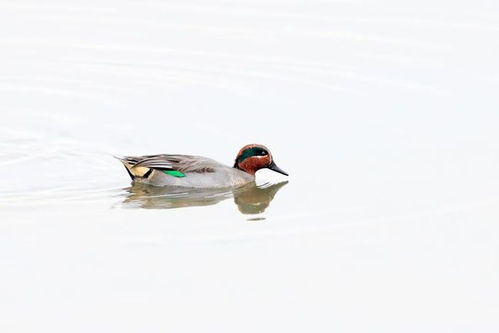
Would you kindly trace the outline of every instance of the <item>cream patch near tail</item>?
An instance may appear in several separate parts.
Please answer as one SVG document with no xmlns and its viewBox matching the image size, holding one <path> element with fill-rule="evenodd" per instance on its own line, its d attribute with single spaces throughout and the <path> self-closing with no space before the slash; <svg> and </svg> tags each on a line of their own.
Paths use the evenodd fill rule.
<svg viewBox="0 0 499 333">
<path fill-rule="evenodd" d="M 131 164 L 123 160 L 121 161 L 128 171 L 132 178 L 132 179 L 135 177 L 144 177 L 149 171 L 150 173 L 150 168 L 140 166 L 136 167 L 132 166 Z"/>
</svg>

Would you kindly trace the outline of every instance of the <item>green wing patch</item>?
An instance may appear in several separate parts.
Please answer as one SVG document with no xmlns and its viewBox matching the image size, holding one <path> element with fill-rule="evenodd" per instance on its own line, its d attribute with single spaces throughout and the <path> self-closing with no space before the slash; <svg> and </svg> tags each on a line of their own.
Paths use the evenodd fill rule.
<svg viewBox="0 0 499 333">
<path fill-rule="evenodd" d="M 170 175 L 174 177 L 181 178 L 181 177 L 185 177 L 187 176 L 183 173 L 179 171 L 175 170 L 163 170 L 164 173 Z"/>
</svg>

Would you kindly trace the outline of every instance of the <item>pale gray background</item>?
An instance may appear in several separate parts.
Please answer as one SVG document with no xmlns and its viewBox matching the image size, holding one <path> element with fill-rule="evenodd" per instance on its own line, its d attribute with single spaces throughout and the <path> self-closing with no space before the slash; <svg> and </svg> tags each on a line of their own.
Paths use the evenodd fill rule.
<svg viewBox="0 0 499 333">
<path fill-rule="evenodd" d="M 0 1 L 0 331 L 5 332 L 495 332 L 499 331 L 498 158 L 499 16 L 497 1 L 279 1 L 275 0 L 205 1 L 30 1 Z M 124 205 L 129 178 L 113 154 L 187 153 L 205 155 L 231 165 L 239 147 L 250 142 L 264 143 L 272 150 L 279 166 L 290 173 L 289 181 L 256 223 L 240 213 L 230 198 L 214 206 L 176 209 L 132 209 Z M 259 183 L 280 181 L 285 178 L 266 170 L 258 174 Z"/>
</svg>

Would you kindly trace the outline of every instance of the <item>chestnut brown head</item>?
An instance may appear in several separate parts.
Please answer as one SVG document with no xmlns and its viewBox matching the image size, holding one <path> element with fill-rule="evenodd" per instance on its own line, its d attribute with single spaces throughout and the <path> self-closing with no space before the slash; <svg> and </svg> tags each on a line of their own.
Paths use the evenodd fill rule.
<svg viewBox="0 0 499 333">
<path fill-rule="evenodd" d="M 250 144 L 245 146 L 241 149 L 237 155 L 235 162 L 234 167 L 241 170 L 253 175 L 260 169 L 267 168 L 287 176 L 289 175 L 281 169 L 274 163 L 272 155 L 269 150 L 265 146 L 258 144 Z"/>
</svg>

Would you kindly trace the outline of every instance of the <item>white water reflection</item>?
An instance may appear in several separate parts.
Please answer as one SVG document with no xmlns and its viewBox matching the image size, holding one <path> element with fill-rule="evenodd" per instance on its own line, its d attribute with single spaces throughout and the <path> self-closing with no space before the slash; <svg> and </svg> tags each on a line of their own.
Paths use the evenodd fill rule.
<svg viewBox="0 0 499 333">
<path fill-rule="evenodd" d="M 197 189 L 166 187 L 156 187 L 145 184 L 135 183 L 131 186 L 125 189 L 127 193 L 126 197 L 123 203 L 125 207 L 134 208 L 165 209 L 214 205 L 224 200 L 232 199 L 240 212 L 248 215 L 261 214 L 267 209 L 277 192 L 289 182 L 286 181 L 274 184 L 265 184 L 257 186 L 254 182 L 238 188 L 230 189 Z"/>
</svg>

